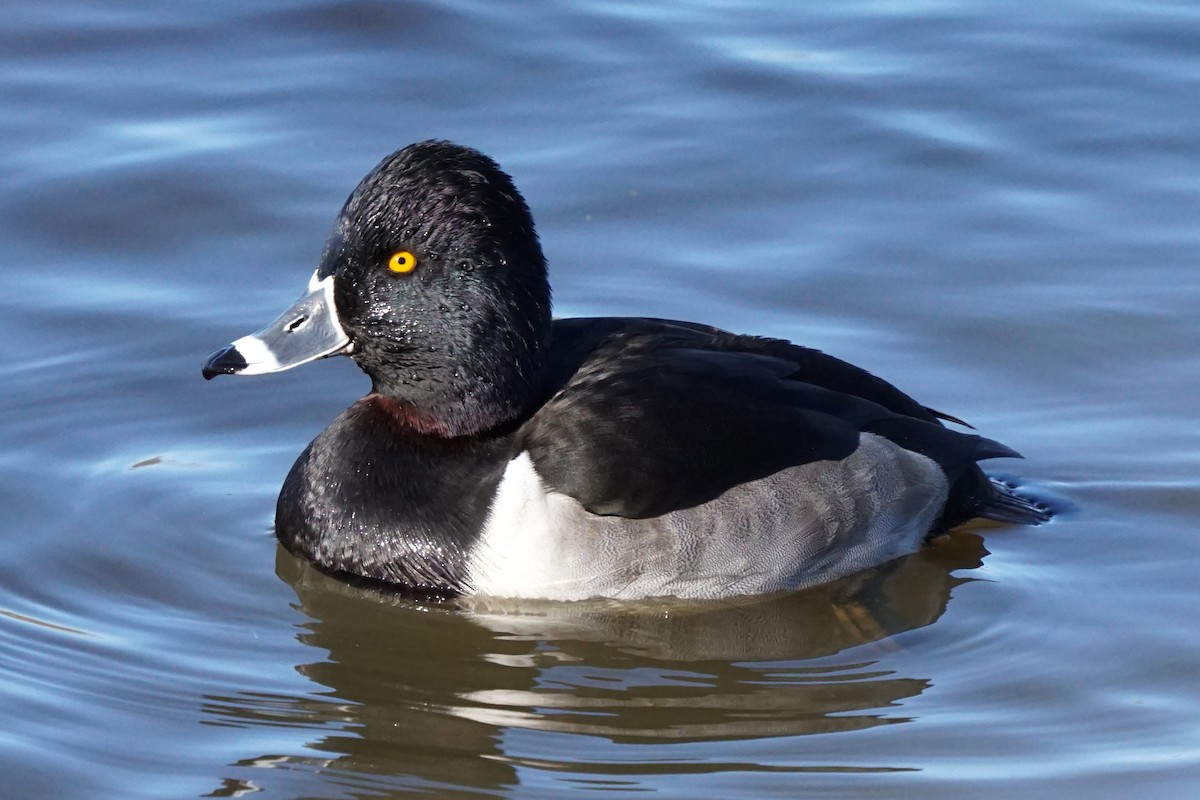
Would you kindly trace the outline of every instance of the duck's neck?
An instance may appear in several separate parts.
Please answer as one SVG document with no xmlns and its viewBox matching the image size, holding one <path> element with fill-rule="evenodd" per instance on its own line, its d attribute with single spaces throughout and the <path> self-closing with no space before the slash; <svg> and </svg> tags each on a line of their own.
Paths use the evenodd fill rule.
<svg viewBox="0 0 1200 800">
<path fill-rule="evenodd" d="M 503 337 L 468 348 L 451 349 L 436 359 L 426 352 L 417 360 L 400 353 L 368 360 L 376 362 L 369 369 L 359 360 L 373 380 L 373 398 L 399 424 L 420 434 L 447 438 L 485 435 L 493 431 L 508 430 L 532 413 L 540 392 L 548 345 L 547 336 Z M 376 364 L 388 365 L 377 369 Z"/>
<path fill-rule="evenodd" d="M 476 395 L 470 395 L 436 404 L 426 403 L 418 404 L 409 399 L 380 392 L 377 387 L 367 399 L 371 400 L 400 426 L 422 435 L 443 438 L 478 436 L 508 430 L 529 414 L 529 404 L 524 399 L 532 396 L 532 392 L 522 391 L 519 396 L 503 402 Z"/>
<path fill-rule="evenodd" d="M 377 409 L 395 421 L 400 427 L 411 430 L 421 435 L 442 438 L 452 438 L 473 433 L 468 426 L 453 423 L 445 418 L 425 411 L 406 401 L 386 396 L 374 391 L 363 400 L 373 403 Z"/>
</svg>

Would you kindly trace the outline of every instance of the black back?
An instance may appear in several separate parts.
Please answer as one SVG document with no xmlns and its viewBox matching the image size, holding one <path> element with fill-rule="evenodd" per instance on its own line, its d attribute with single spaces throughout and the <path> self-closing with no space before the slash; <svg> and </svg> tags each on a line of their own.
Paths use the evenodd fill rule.
<svg viewBox="0 0 1200 800">
<path fill-rule="evenodd" d="M 595 513 L 647 518 L 712 500 L 733 486 L 800 464 L 845 458 L 858 447 L 860 432 L 874 433 L 935 460 L 959 491 L 986 497 L 987 480 L 974 464 L 977 459 L 1016 453 L 991 440 L 946 429 L 929 410 L 878 377 L 822 353 L 777 340 L 735 335 L 707 326 L 652 319 L 610 318 L 556 320 L 547 385 L 548 400 L 520 431 L 521 440 L 548 486 L 574 497 Z"/>
</svg>

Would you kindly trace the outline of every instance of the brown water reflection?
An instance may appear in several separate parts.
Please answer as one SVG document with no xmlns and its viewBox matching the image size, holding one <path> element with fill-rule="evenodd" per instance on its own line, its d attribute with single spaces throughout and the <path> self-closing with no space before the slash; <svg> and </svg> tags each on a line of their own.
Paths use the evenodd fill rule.
<svg viewBox="0 0 1200 800">
<path fill-rule="evenodd" d="M 895 635 L 931 624 L 944 612 L 954 587 L 970 579 L 953 573 L 978 566 L 986 552 L 979 536 L 962 532 L 937 547 L 831 585 L 797 593 L 723 603 L 621 604 L 617 603 L 422 605 L 331 579 L 279 550 L 276 573 L 296 591 L 298 606 L 309 618 L 298 638 L 314 649 L 314 660 L 296 667 L 315 684 L 313 693 L 301 696 L 206 697 L 205 722 L 218 725 L 312 727 L 315 738 L 307 755 L 248 753 L 237 765 L 308 767 L 355 783 L 367 775 L 396 777 L 409 786 L 493 789 L 517 784 L 517 767 L 605 773 L 629 771 L 637 765 L 580 761 L 592 737 L 630 745 L 795 736 L 860 730 L 909 720 L 894 709 L 930 686 L 926 677 L 898 674 L 880 666 L 879 660 L 902 646 Z M 533 763 L 506 748 L 507 734 L 517 729 L 549 733 L 562 739 Z M 656 763 L 656 771 L 695 771 L 695 763 Z M 558 749 L 561 761 L 544 757 Z"/>
</svg>

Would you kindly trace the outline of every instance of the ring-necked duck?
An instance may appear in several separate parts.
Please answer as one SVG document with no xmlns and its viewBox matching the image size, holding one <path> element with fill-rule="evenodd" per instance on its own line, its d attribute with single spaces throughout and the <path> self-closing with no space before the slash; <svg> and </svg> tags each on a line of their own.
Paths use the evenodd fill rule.
<svg viewBox="0 0 1200 800">
<path fill-rule="evenodd" d="M 947 429 L 940 420 L 958 421 L 923 406 L 886 382 L 837 358 L 780 340 L 745 336 L 694 323 L 642 318 L 552 319 L 546 266 L 529 209 L 508 175 L 483 154 L 445 141 L 414 143 L 388 157 L 362 180 L 344 205 L 305 295 L 271 325 L 211 355 L 202 374 L 267 374 L 340 353 L 351 356 L 373 381 L 372 391 L 337 418 L 299 457 L 283 485 L 276 511 L 276 533 L 287 549 L 324 569 L 397 584 L 409 590 L 555 599 L 728 596 L 800 587 L 830 580 L 916 550 L 930 536 L 974 517 L 1030 524 L 1048 520 L 1047 513 L 983 474 L 976 461 L 1019 454 L 993 440 Z"/>
</svg>

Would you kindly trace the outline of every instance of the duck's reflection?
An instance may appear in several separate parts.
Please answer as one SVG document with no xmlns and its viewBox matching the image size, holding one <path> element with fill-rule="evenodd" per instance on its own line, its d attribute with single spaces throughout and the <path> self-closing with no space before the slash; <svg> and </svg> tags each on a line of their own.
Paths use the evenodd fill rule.
<svg viewBox="0 0 1200 800">
<path fill-rule="evenodd" d="M 824 587 L 785 595 L 723 603 L 418 605 L 374 590 L 348 586 L 279 551 L 277 573 L 295 589 L 300 608 L 310 619 L 299 638 L 320 653 L 297 669 L 321 688 L 304 698 L 209 698 L 208 712 L 223 718 L 279 725 L 283 704 L 293 704 L 292 717 L 323 733 L 308 749 L 324 754 L 319 767 L 342 783 L 436 788 L 493 789 L 516 784 L 519 765 L 537 762 L 544 768 L 587 771 L 578 759 L 587 736 L 622 743 L 792 736 L 862 729 L 905 719 L 897 704 L 925 690 L 927 679 L 896 674 L 887 668 L 888 652 L 902 646 L 896 635 L 930 624 L 944 612 L 953 587 L 970 579 L 953 572 L 978 566 L 985 552 L 979 536 L 959 532 L 936 547 Z M 520 729 L 565 734 L 558 744 L 541 737 L 537 753 L 522 752 Z"/>
</svg>

